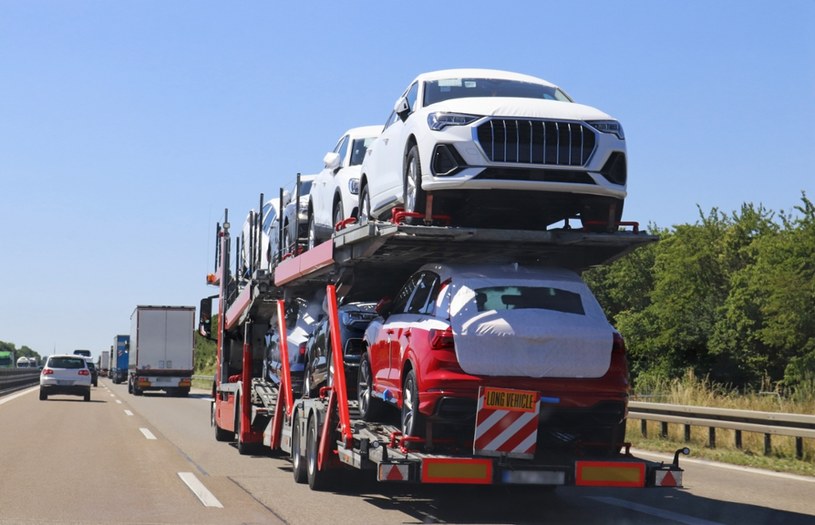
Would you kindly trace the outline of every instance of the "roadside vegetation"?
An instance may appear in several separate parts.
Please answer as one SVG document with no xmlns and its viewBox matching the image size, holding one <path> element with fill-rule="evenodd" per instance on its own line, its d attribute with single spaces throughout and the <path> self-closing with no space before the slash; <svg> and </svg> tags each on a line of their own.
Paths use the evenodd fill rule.
<svg viewBox="0 0 815 525">
<path fill-rule="evenodd" d="M 708 427 L 691 427 L 691 441 L 684 442 L 684 425 L 670 424 L 667 438 L 660 438 L 660 422 L 647 422 L 647 437 L 642 437 L 640 420 L 630 419 L 627 427 L 626 440 L 636 448 L 672 453 L 679 448 L 687 446 L 691 449 L 691 457 L 802 475 L 815 476 L 815 440 L 804 439 L 803 459 L 798 460 L 795 455 L 795 438 L 786 436 L 771 436 L 772 450 L 770 455 L 764 455 L 764 434 L 742 432 L 742 449 L 735 448 L 735 431 L 716 428 L 716 448 L 708 448 Z M 815 382 L 803 383 L 785 395 L 775 391 L 759 390 L 745 392 L 698 378 L 689 370 L 683 377 L 662 382 L 654 387 L 650 394 L 632 399 L 651 402 L 772 412 L 815 414 Z"/>
</svg>

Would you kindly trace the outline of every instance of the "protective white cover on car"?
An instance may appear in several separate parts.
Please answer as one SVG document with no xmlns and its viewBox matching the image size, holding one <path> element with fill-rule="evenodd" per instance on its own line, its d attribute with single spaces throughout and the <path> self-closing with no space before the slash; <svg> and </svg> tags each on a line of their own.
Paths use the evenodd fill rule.
<svg viewBox="0 0 815 525">
<path fill-rule="evenodd" d="M 600 306 L 586 285 L 575 274 L 557 270 L 549 279 L 526 280 L 521 276 L 517 279 L 479 277 L 474 276 L 451 283 L 450 313 L 456 353 L 459 364 L 466 373 L 484 376 L 504 376 L 582 378 L 595 378 L 604 376 L 610 365 L 614 329 L 608 322 Z M 582 299 L 585 315 L 541 309 L 526 309 L 477 311 L 475 289 L 509 285 L 552 287 L 578 293 Z"/>
</svg>

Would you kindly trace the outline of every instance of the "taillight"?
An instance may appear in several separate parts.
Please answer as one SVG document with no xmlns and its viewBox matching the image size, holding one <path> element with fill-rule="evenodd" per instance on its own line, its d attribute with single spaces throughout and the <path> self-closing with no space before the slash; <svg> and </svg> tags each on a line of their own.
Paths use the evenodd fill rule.
<svg viewBox="0 0 815 525">
<path fill-rule="evenodd" d="M 43 375 L 50 375 L 54 373 L 54 371 L 53 370 L 48 368 L 44 368 L 41 373 Z"/>
<path fill-rule="evenodd" d="M 83 369 L 78 371 L 78 374 L 82 376 L 86 376 L 90 375 L 90 373 L 87 369 Z"/>
<path fill-rule="evenodd" d="M 303 356 L 306 352 L 306 343 L 304 342 L 299 345 L 299 355 Z"/>
<path fill-rule="evenodd" d="M 434 329 L 430 330 L 431 349 L 436 350 L 450 350 L 454 348 L 454 342 L 452 329 L 450 328 L 443 330 Z"/>
</svg>

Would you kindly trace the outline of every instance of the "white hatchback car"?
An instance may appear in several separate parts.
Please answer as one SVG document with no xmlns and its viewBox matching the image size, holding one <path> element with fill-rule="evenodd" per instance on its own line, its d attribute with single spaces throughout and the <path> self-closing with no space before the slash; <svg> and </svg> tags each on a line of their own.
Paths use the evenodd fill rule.
<svg viewBox="0 0 815 525">
<path fill-rule="evenodd" d="M 82 396 L 85 401 L 90 401 L 92 380 L 90 371 L 84 357 L 80 355 L 50 355 L 40 375 L 40 387 L 39 400 L 47 400 L 48 396 L 60 394 Z"/>
<path fill-rule="evenodd" d="M 447 214 L 456 225 L 542 229 L 559 221 L 579 218 L 586 229 L 615 230 L 621 217 L 627 182 L 626 145 L 621 124 L 602 111 L 576 103 L 556 85 L 535 77 L 503 71 L 479 69 L 452 69 L 422 74 L 413 80 L 397 101 L 379 138 L 369 146 L 362 168 L 359 206 L 363 217 L 387 218 L 393 207 L 402 206 L 407 211 L 425 214 Z M 432 202 L 432 210 L 425 209 L 428 202 Z"/>
<path fill-rule="evenodd" d="M 344 133 L 337 143 L 333 151 L 327 153 L 323 159 L 324 169 L 314 178 L 309 196 L 308 213 L 308 247 L 312 248 L 318 244 L 330 238 L 336 225 L 347 218 L 357 217 L 360 170 L 367 148 L 382 131 L 382 125 L 353 128 Z"/>
</svg>

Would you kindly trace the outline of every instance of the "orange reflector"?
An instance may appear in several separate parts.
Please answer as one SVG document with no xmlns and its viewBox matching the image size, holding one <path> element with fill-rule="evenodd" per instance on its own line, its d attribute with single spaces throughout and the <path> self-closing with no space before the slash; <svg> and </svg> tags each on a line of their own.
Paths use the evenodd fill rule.
<svg viewBox="0 0 815 525">
<path fill-rule="evenodd" d="M 435 458 L 431 459 L 424 459 L 422 463 L 422 483 L 451 483 L 474 484 L 491 484 L 493 480 L 493 462 L 489 459 L 445 458 Z"/>
<path fill-rule="evenodd" d="M 579 461 L 576 464 L 576 473 L 575 484 L 579 486 L 603 486 L 626 487 L 643 487 L 645 483 L 645 463 L 619 462 Z"/>
</svg>

